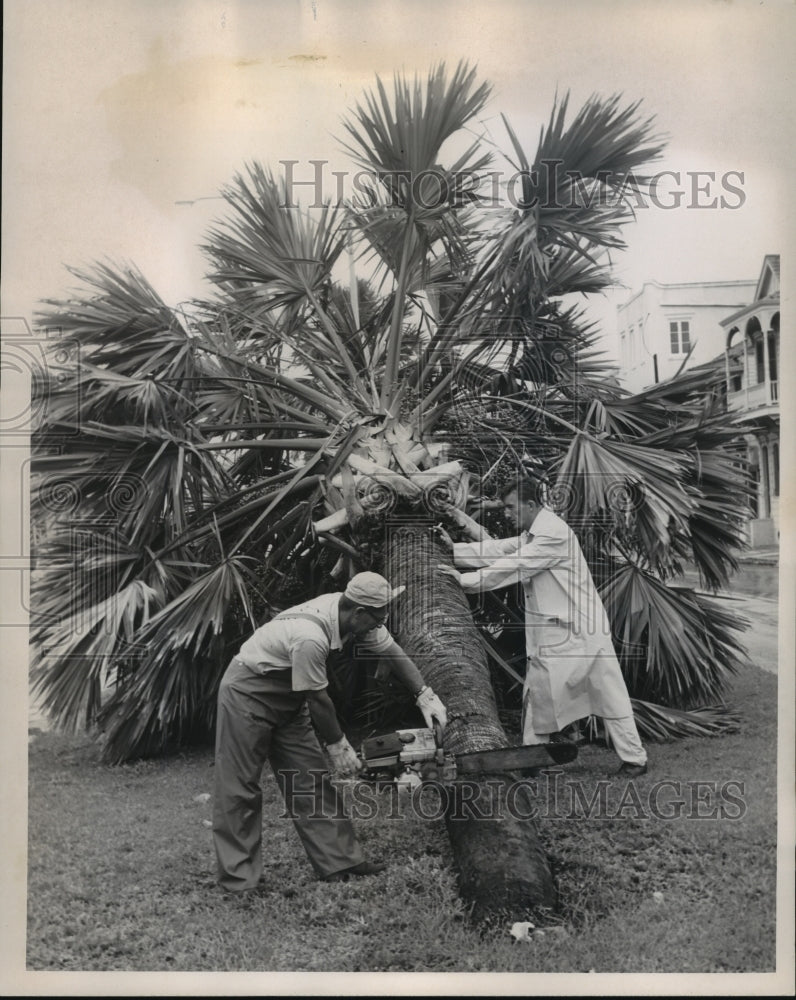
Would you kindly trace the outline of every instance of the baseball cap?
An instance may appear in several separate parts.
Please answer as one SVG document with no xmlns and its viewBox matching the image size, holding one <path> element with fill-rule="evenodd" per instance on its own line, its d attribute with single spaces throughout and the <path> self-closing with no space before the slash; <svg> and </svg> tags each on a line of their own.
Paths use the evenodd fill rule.
<svg viewBox="0 0 796 1000">
<path fill-rule="evenodd" d="M 362 572 L 354 576 L 349 582 L 345 591 L 345 595 L 356 604 L 372 607 L 383 607 L 402 593 L 406 589 L 403 585 L 393 589 L 387 580 L 381 575 L 371 572 Z"/>
</svg>

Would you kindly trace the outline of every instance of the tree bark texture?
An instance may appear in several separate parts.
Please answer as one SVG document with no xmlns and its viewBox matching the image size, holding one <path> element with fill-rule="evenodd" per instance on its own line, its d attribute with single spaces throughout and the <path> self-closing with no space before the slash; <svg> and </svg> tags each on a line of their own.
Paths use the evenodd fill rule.
<svg viewBox="0 0 796 1000">
<path fill-rule="evenodd" d="M 436 540 L 428 527 L 388 521 L 385 551 L 385 573 L 393 586 L 404 584 L 407 589 L 396 602 L 392 627 L 400 644 L 418 665 L 426 680 L 447 707 L 448 721 L 444 741 L 445 750 L 454 754 L 508 746 L 508 742 L 498 717 L 487 658 L 478 636 L 468 602 L 455 580 L 436 569 L 439 563 L 452 563 L 446 549 Z M 446 821 L 459 877 L 460 892 L 476 920 L 526 914 L 536 907 L 554 905 L 555 893 L 548 861 L 540 844 L 527 788 L 517 793 L 517 775 L 497 773 L 476 781 L 472 776 L 445 787 Z"/>
</svg>

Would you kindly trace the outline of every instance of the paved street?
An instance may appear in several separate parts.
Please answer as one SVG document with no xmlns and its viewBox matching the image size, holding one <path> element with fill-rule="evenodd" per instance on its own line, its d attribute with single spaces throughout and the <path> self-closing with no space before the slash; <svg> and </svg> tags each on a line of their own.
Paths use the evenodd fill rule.
<svg viewBox="0 0 796 1000">
<path fill-rule="evenodd" d="M 774 673 L 778 671 L 778 639 L 779 617 L 778 584 L 779 571 L 777 550 L 769 549 L 743 554 L 739 570 L 731 582 L 731 588 L 720 600 L 722 607 L 749 621 L 749 627 L 743 635 L 743 641 L 752 662 L 762 669 Z M 699 587 L 697 574 L 692 569 L 683 575 L 682 582 L 690 586 Z"/>
<path fill-rule="evenodd" d="M 733 601 L 721 602 L 725 607 L 738 609 L 738 614 L 750 621 L 750 628 L 744 633 L 743 641 L 752 662 L 766 671 L 776 673 L 778 668 L 778 631 L 779 613 L 778 602 L 771 599 L 739 595 Z"/>
</svg>

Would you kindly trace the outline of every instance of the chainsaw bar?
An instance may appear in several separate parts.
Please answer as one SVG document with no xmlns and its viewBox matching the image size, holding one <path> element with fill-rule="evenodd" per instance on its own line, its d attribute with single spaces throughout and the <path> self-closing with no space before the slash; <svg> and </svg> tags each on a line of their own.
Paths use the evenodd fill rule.
<svg viewBox="0 0 796 1000">
<path fill-rule="evenodd" d="M 569 763 L 577 757 L 577 745 L 569 742 L 556 742 L 544 744 L 520 746 L 469 753 L 455 756 L 455 764 L 458 773 L 475 774 L 484 774 L 494 772 L 536 770 L 554 764 Z"/>
</svg>

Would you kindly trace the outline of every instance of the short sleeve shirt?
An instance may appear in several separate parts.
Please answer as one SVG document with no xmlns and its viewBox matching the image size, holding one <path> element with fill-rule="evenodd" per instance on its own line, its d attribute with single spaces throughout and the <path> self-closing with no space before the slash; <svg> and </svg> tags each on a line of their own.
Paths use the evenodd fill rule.
<svg viewBox="0 0 796 1000">
<path fill-rule="evenodd" d="M 339 628 L 339 612 L 340 592 L 321 596 L 287 610 L 262 626 L 242 645 L 237 658 L 257 672 L 264 674 L 277 670 L 292 670 L 291 683 L 294 691 L 321 690 L 328 686 L 326 661 L 330 651 L 341 649 L 342 643 Z M 394 641 L 385 626 L 381 625 L 357 638 L 357 645 L 369 652 L 380 653 L 391 647 Z"/>
</svg>

